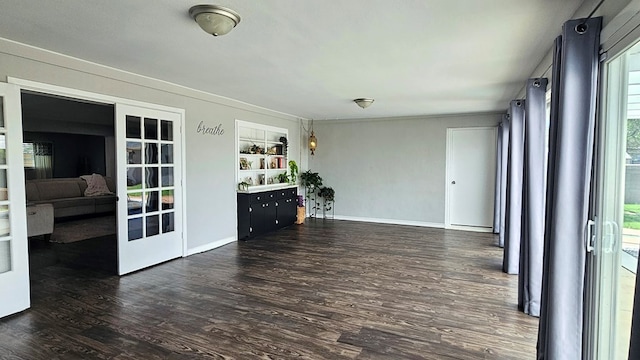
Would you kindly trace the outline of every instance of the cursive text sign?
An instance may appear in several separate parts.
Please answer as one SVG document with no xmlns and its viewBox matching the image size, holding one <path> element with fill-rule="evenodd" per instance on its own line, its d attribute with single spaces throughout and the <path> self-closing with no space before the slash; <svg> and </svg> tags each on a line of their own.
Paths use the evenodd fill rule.
<svg viewBox="0 0 640 360">
<path fill-rule="evenodd" d="M 213 127 L 209 127 L 205 125 L 203 121 L 201 121 L 198 125 L 197 129 L 197 133 L 202 133 L 200 134 L 205 135 L 220 136 L 224 134 L 224 129 L 222 128 L 222 124 L 218 124 L 217 126 Z"/>
</svg>

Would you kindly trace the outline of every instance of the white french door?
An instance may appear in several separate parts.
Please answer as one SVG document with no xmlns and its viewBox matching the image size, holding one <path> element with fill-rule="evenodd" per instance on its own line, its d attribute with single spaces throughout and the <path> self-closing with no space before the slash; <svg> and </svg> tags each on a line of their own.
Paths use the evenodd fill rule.
<svg viewBox="0 0 640 360">
<path fill-rule="evenodd" d="M 181 144 L 180 128 L 183 114 L 135 106 L 116 104 L 116 140 L 118 192 L 118 262 L 119 274 L 125 274 L 175 258 L 183 256 L 182 221 Z"/>
<path fill-rule="evenodd" d="M 600 121 L 597 170 L 596 225 L 596 240 L 589 260 L 588 303 L 590 311 L 587 315 L 587 352 L 589 359 L 628 359 L 635 280 L 640 242 L 640 44 L 628 51 L 606 63 L 604 68 L 603 117 Z"/>
<path fill-rule="evenodd" d="M 446 222 L 447 226 L 464 226 L 490 229 L 493 225 L 493 216 L 496 164 L 496 128 L 479 128 L 459 128 L 447 129 L 447 217 Z"/>
<path fill-rule="evenodd" d="M 30 306 L 28 249 L 26 223 L 26 209 L 24 185 L 23 155 L 22 144 L 22 124 L 20 98 L 20 91 L 17 85 L 0 83 L 0 318 L 26 309 Z"/>
</svg>

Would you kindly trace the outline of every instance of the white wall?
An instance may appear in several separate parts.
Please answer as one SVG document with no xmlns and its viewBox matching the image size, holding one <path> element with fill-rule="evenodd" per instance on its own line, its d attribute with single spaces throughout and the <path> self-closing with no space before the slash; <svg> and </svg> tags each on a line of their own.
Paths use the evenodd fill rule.
<svg viewBox="0 0 640 360">
<path fill-rule="evenodd" d="M 185 150 L 186 154 L 186 215 L 187 245 L 191 252 L 207 249 L 213 244 L 221 244 L 236 238 L 236 203 L 234 123 L 237 119 L 288 128 L 290 139 L 289 146 L 292 159 L 298 161 L 300 141 L 299 122 L 295 117 L 208 94 L 87 62 L 9 41 L 0 38 L 0 81 L 7 81 L 7 77 L 12 77 L 129 99 L 185 109 L 186 117 L 183 130 L 186 134 Z M 219 136 L 203 135 L 196 130 L 200 121 L 206 126 L 213 127 L 221 124 L 225 134 Z"/>
<path fill-rule="evenodd" d="M 336 218 L 342 218 L 432 226 L 443 226 L 445 219 L 445 186 L 446 128 L 496 126 L 502 117 L 498 113 L 433 117 L 337 121 L 315 121 L 314 128 L 318 141 L 318 148 L 315 156 L 309 158 L 310 169 L 322 177 L 325 185 L 334 188 L 336 195 L 335 212 Z"/>
</svg>

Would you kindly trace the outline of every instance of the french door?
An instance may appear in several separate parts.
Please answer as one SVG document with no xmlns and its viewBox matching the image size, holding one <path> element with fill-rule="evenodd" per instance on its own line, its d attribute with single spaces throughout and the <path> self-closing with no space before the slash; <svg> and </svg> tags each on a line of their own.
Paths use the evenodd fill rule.
<svg viewBox="0 0 640 360">
<path fill-rule="evenodd" d="M 587 314 L 587 353 L 590 359 L 627 359 L 628 355 L 634 294 L 640 239 L 640 45 L 636 45 L 628 51 L 607 62 L 604 69 L 603 114 L 599 127 L 596 202 L 596 236 L 589 263 L 588 309 L 593 309 Z"/>
<path fill-rule="evenodd" d="M 26 209 L 25 198 L 22 141 L 22 126 L 20 96 L 20 90 L 16 85 L 0 83 L 0 318 L 23 310 L 30 307 L 28 249 L 26 223 Z"/>
<path fill-rule="evenodd" d="M 116 140 L 118 192 L 118 262 L 119 274 L 125 274 L 175 258 L 183 256 L 182 222 L 181 145 L 181 131 L 182 114 L 129 105 L 116 104 Z"/>
</svg>

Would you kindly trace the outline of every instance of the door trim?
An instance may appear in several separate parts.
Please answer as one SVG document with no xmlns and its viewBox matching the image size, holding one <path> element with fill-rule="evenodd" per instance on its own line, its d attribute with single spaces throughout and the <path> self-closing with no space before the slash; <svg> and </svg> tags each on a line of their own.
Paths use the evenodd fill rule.
<svg viewBox="0 0 640 360">
<path fill-rule="evenodd" d="M 468 226 L 452 225 L 450 219 L 450 210 L 451 188 L 452 158 L 453 157 L 452 150 L 452 139 L 454 131 L 471 130 L 491 130 L 496 131 L 497 126 L 485 126 L 481 127 L 465 127 L 447 128 L 446 137 L 446 147 L 445 170 L 445 216 L 444 227 L 445 229 L 460 230 L 483 232 L 493 232 L 492 228 L 487 228 Z"/>
<path fill-rule="evenodd" d="M 183 165 L 181 171 L 179 180 L 182 188 L 182 207 L 181 211 L 182 225 L 182 257 L 188 256 L 186 218 L 187 201 L 186 177 L 186 153 L 185 149 L 186 139 L 186 133 L 183 129 L 186 120 L 185 115 L 185 109 L 150 103 L 108 95 L 81 90 L 50 84 L 38 82 L 12 77 L 7 77 L 7 83 L 17 85 L 20 91 L 24 90 L 37 92 L 52 95 L 62 96 L 77 99 L 96 102 L 96 103 L 112 105 L 121 104 L 175 113 L 179 115 L 181 119 L 180 138 L 181 136 L 181 160 Z M 114 114 L 114 131 L 116 118 Z M 24 220 L 26 221 L 26 214 Z"/>
</svg>

